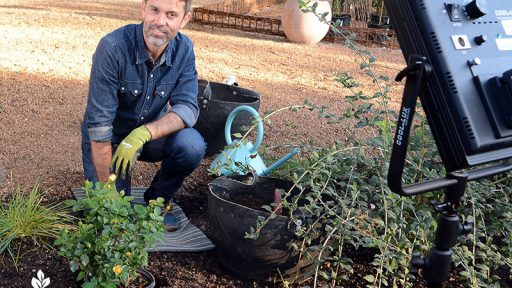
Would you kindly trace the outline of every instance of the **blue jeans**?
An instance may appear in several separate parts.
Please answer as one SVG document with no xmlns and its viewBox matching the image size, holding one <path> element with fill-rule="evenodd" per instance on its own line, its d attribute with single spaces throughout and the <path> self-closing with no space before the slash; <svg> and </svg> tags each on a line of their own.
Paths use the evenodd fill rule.
<svg viewBox="0 0 512 288">
<path fill-rule="evenodd" d="M 170 201 L 173 196 L 181 186 L 185 178 L 193 172 L 199 165 L 205 154 L 206 145 L 201 135 L 194 128 L 185 128 L 167 137 L 147 142 L 143 147 L 138 161 L 150 162 L 152 163 L 162 161 L 160 169 L 155 176 L 150 186 L 145 192 L 144 197 L 146 201 L 160 197 L 164 198 L 166 202 Z M 98 182 L 91 156 L 91 151 L 90 142 L 85 137 L 82 141 L 82 157 L 83 161 L 84 177 L 91 182 Z M 130 195 L 131 189 L 131 179 L 129 175 L 124 179 L 119 178 L 116 182 L 116 187 L 118 191 L 124 190 L 126 195 Z M 113 143 L 113 153 L 117 147 L 117 144 Z"/>
</svg>

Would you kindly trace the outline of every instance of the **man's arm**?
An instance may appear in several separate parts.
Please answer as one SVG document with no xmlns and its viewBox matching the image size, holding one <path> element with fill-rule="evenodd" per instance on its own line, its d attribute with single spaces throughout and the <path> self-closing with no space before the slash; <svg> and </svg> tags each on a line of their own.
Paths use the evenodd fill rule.
<svg viewBox="0 0 512 288">
<path fill-rule="evenodd" d="M 112 124 L 114 120 L 118 106 L 117 91 L 119 85 L 118 76 L 119 63 L 118 56 L 118 52 L 110 37 L 106 36 L 100 40 L 93 56 L 89 86 L 88 98 L 85 118 L 91 146 L 91 155 L 96 175 L 99 181 L 106 182 L 110 174 L 110 164 L 112 156 Z"/>
<path fill-rule="evenodd" d="M 106 182 L 110 174 L 110 165 L 112 157 L 112 145 L 110 141 L 103 142 L 91 141 L 91 148 L 92 158 L 96 173 L 99 181 L 102 182 Z"/>
<path fill-rule="evenodd" d="M 186 127 L 183 121 L 179 116 L 172 112 L 165 115 L 159 119 L 153 122 L 149 123 L 144 126 L 149 130 L 151 135 L 151 139 L 154 140 L 167 136 Z"/>
</svg>

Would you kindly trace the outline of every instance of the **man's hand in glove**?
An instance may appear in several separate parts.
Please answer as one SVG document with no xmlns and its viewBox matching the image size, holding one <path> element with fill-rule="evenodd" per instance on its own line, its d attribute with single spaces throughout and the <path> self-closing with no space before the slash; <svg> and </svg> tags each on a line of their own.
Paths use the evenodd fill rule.
<svg viewBox="0 0 512 288">
<path fill-rule="evenodd" d="M 140 126 L 132 131 L 128 136 L 126 136 L 119 145 L 112 159 L 110 166 L 113 172 L 124 178 L 128 175 L 131 175 L 135 161 L 136 161 L 142 147 L 146 142 L 150 141 L 152 137 L 150 131 L 144 126 Z"/>
</svg>

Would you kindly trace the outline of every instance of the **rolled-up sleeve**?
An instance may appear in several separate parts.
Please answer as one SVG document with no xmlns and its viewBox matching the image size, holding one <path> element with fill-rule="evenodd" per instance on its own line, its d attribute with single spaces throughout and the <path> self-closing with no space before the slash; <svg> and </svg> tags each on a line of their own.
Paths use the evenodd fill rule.
<svg viewBox="0 0 512 288">
<path fill-rule="evenodd" d="M 89 85 L 88 98 L 85 121 L 90 140 L 100 142 L 110 141 L 113 135 L 113 128 L 112 124 L 116 115 L 116 111 L 118 106 L 117 92 L 118 86 L 118 79 L 119 61 L 115 51 L 116 47 L 110 42 L 108 38 L 103 38 L 100 41 L 93 56 Z"/>
<path fill-rule="evenodd" d="M 189 42 L 190 49 L 185 61 L 184 68 L 181 73 L 176 85 L 171 95 L 170 100 L 171 108 L 170 112 L 177 114 L 183 121 L 186 127 L 193 127 L 198 119 L 199 111 L 197 100 L 198 82 L 198 76 L 195 65 L 195 54 L 194 54 L 192 42 Z"/>
</svg>

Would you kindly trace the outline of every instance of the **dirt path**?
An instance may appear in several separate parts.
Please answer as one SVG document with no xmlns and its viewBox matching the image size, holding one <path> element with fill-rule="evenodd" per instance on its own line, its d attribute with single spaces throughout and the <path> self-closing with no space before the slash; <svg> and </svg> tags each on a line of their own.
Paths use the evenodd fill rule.
<svg viewBox="0 0 512 288">
<path fill-rule="evenodd" d="M 0 34 L 3 38 L 0 44 L 0 164 L 6 174 L 0 184 L 0 198 L 17 186 L 30 187 L 39 179 L 48 199 L 63 199 L 72 197 L 69 189 L 82 184 L 79 128 L 85 107 L 91 58 L 99 39 L 112 30 L 123 25 L 140 22 L 139 1 L 109 0 L 0 0 Z M 291 43 L 282 38 L 200 26 L 191 23 L 184 31 L 194 42 L 197 59 L 197 68 L 200 78 L 221 83 L 227 75 L 236 75 L 240 86 L 256 91 L 261 95 L 261 111 L 302 103 L 308 99 L 316 104 L 329 106 L 332 112 L 341 112 L 344 108 L 343 95 L 349 93 L 333 80 L 337 71 L 360 74 L 359 66 L 360 60 L 346 47 L 325 43 L 309 46 Z M 319 145 L 345 140 L 344 135 L 350 127 L 330 126 L 309 112 L 277 114 L 272 120 L 272 126 L 266 128 L 264 143 L 269 146 L 281 144 L 308 144 Z M 204 187 L 208 178 L 204 168 L 194 173 L 180 197 L 201 203 L 199 210 L 191 212 L 204 229 L 205 196 L 198 187 Z M 379 60 L 377 72 L 384 72 L 392 76 L 401 68 L 403 61 L 400 51 L 377 48 L 371 50 Z M 216 280 L 204 276 L 204 281 L 219 285 L 226 281 L 227 285 L 236 285 L 227 280 L 218 266 L 218 260 L 205 261 L 200 258 L 191 262 L 203 262 L 216 267 L 196 268 L 201 275 L 218 275 Z M 155 170 L 156 165 L 139 165 L 134 181 L 135 186 L 148 185 Z M 190 271 L 186 256 L 179 255 L 178 272 L 186 274 Z M 393 95 L 398 96 L 402 86 L 392 83 Z M 363 81 L 361 89 L 367 90 L 372 84 Z"/>
</svg>

